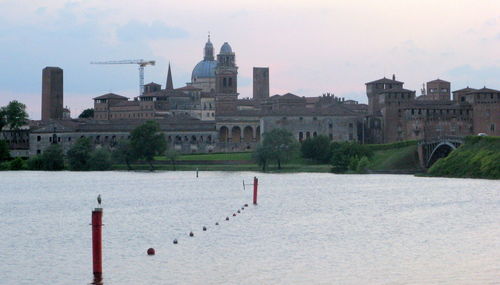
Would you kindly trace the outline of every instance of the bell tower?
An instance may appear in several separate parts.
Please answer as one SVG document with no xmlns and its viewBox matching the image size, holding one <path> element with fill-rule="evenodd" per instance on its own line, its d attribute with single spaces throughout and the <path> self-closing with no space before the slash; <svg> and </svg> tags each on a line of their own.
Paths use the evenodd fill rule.
<svg viewBox="0 0 500 285">
<path fill-rule="evenodd" d="M 236 103 L 238 94 L 237 91 L 237 80 L 238 68 L 235 63 L 235 54 L 232 50 L 231 46 L 226 42 L 222 46 L 220 52 L 217 56 L 217 66 L 215 70 L 216 82 L 216 113 L 225 113 L 235 111 L 237 110 Z"/>
</svg>

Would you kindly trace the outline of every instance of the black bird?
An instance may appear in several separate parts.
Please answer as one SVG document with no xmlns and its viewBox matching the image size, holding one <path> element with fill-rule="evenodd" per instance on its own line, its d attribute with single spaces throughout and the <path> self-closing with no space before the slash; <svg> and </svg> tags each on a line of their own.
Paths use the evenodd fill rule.
<svg viewBox="0 0 500 285">
<path fill-rule="evenodd" d="M 97 201 L 100 207 L 102 200 L 101 199 L 101 195 L 99 194 L 97 197 Z"/>
</svg>

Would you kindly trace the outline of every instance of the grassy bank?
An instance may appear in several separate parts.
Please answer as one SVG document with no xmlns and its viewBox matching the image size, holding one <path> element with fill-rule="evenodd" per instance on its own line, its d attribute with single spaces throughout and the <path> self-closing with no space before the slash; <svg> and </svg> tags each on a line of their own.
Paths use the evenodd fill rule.
<svg viewBox="0 0 500 285">
<path fill-rule="evenodd" d="M 384 147 L 379 150 L 374 150 L 370 163 L 368 167 L 369 170 L 378 171 L 397 172 L 401 171 L 410 172 L 415 172 L 422 171 L 420 167 L 419 162 L 417 150 L 417 145 L 415 141 L 411 144 L 407 145 L 398 145 L 393 148 Z"/>
<path fill-rule="evenodd" d="M 439 160 L 428 170 L 428 175 L 433 176 L 480 178 L 496 179 L 500 179 L 500 137 L 487 137 L 471 136 L 466 138 L 465 144 L 453 151 L 445 158 Z"/>
</svg>

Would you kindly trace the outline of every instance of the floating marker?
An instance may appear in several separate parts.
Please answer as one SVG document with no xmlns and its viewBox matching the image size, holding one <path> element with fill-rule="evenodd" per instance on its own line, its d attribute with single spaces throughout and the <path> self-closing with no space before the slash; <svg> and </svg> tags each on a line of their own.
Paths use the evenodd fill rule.
<svg viewBox="0 0 500 285">
<path fill-rule="evenodd" d="M 216 226 L 220 224 L 218 223 L 217 221 L 215 224 Z"/>
<path fill-rule="evenodd" d="M 174 239 L 173 242 L 173 244 L 178 244 L 178 240 L 176 239 Z"/>
<path fill-rule="evenodd" d="M 193 237 L 194 235 L 195 234 L 191 231 L 189 234 L 190 237 Z"/>
<path fill-rule="evenodd" d="M 235 212 L 234 214 L 233 212 L 233 217 L 236 216 Z"/>
<path fill-rule="evenodd" d="M 244 204 L 244 207 L 248 207 L 248 204 Z"/>
<path fill-rule="evenodd" d="M 204 231 L 208 230 L 207 229 L 204 225 L 203 230 Z"/>
<path fill-rule="evenodd" d="M 241 213 L 239 209 L 237 212 L 237 213 Z"/>
<path fill-rule="evenodd" d="M 147 254 L 150 255 L 155 255 L 155 249 L 154 248 L 150 248 L 147 250 Z"/>
<path fill-rule="evenodd" d="M 229 217 L 226 217 L 226 221 L 230 220 L 229 219 Z"/>
</svg>

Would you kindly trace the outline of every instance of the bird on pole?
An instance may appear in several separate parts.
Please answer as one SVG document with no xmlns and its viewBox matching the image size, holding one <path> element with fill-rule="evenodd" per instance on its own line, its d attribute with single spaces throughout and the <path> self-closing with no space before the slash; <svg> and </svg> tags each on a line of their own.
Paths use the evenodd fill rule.
<svg viewBox="0 0 500 285">
<path fill-rule="evenodd" d="M 101 201 L 102 203 L 101 196 L 99 193 L 97 197 L 97 201 L 99 205 L 100 207 L 101 205 Z"/>
</svg>

